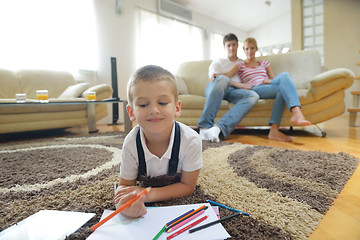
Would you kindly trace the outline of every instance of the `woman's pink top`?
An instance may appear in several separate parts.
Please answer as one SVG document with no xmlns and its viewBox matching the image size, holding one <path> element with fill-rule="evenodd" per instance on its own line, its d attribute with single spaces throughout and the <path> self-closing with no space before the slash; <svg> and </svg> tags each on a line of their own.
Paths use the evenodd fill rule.
<svg viewBox="0 0 360 240">
<path fill-rule="evenodd" d="M 243 84 L 244 83 L 248 84 L 251 86 L 255 86 L 261 84 L 264 80 L 269 78 L 267 74 L 267 70 L 266 70 L 270 65 L 271 64 L 267 61 L 258 61 L 258 66 L 252 67 L 247 67 L 245 61 L 241 61 L 241 62 L 237 64 L 239 68 L 239 73 L 238 73 Z"/>
</svg>

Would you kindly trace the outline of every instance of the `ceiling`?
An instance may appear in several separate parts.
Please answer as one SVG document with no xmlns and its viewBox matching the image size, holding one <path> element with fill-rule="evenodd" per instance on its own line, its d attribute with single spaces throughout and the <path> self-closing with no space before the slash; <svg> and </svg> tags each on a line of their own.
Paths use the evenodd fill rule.
<svg viewBox="0 0 360 240">
<path fill-rule="evenodd" d="M 197 12 L 233 26 L 245 32 L 249 32 L 271 21 L 276 19 L 285 14 L 289 13 L 291 10 L 291 0 L 172 0 L 177 3 L 178 3 L 195 12 Z"/>
</svg>

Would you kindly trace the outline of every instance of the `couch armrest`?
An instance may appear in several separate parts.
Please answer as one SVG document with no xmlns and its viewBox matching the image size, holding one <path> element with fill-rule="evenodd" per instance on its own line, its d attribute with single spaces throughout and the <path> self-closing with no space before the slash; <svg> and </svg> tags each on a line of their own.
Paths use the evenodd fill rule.
<svg viewBox="0 0 360 240">
<path fill-rule="evenodd" d="M 315 100 L 321 99 L 331 94 L 340 90 L 344 90 L 348 88 L 353 84 L 354 78 L 354 74 L 351 70 L 344 68 L 335 68 L 337 69 L 330 70 L 317 75 L 310 81 L 311 87 L 311 91 Z"/>
<path fill-rule="evenodd" d="M 107 84 L 100 84 L 91 87 L 87 89 L 82 93 L 82 97 L 85 98 L 88 92 L 96 92 L 96 100 L 101 100 L 109 98 L 112 94 L 113 93 L 113 89 Z"/>
</svg>

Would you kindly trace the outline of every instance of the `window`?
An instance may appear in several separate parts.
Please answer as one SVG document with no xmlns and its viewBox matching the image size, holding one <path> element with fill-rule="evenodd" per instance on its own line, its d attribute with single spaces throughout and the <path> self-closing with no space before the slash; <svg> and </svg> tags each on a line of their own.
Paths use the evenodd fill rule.
<svg viewBox="0 0 360 240">
<path fill-rule="evenodd" d="M 0 0 L 0 27 L 1 31 L 0 46 L 0 64 L 1 68 L 16 69 L 34 68 L 43 69 L 64 70 L 76 73 L 78 69 L 96 70 L 97 56 L 97 50 L 95 28 L 95 22 L 92 1 L 84 0 L 6 0 Z"/>
<path fill-rule="evenodd" d="M 223 40 L 224 36 L 220 34 L 212 32 L 210 35 L 210 58 L 213 59 L 224 58 L 226 57 L 226 53 L 224 49 L 223 42 Z"/>
<path fill-rule="evenodd" d="M 323 23 L 324 25 L 323 8 L 323 0 L 304 0 L 303 3 L 303 50 L 310 49 L 314 49 L 318 51 L 321 55 L 322 63 L 324 62 L 324 39 L 323 35 L 324 31 Z"/>
<path fill-rule="evenodd" d="M 136 68 L 150 64 L 158 65 L 174 73 L 182 62 L 188 61 L 203 60 L 203 31 L 201 28 L 172 19 L 138 8 L 138 21 L 139 25 L 138 34 L 138 40 L 136 58 Z"/>
</svg>

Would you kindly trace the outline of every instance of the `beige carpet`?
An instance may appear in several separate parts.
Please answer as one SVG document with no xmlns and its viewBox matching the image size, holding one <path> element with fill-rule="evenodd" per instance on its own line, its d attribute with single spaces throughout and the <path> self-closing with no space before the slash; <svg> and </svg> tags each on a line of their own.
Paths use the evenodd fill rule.
<svg viewBox="0 0 360 240">
<path fill-rule="evenodd" d="M 334 154 L 319 152 L 310 152 L 237 144 L 220 143 L 216 144 L 204 142 L 203 150 L 204 166 L 201 172 L 195 193 L 190 197 L 167 202 L 150 204 L 153 206 L 198 203 L 212 200 L 252 214 L 251 217 L 240 216 L 222 223 L 233 239 L 305 239 L 316 227 L 336 196 L 354 171 L 359 162 L 356 158 L 343 153 Z M 65 137 L 52 140 L 37 140 L 28 143 L 0 144 L 0 206 L 0 231 L 43 209 L 50 209 L 96 213 L 96 216 L 75 233 L 69 236 L 68 239 L 85 239 L 91 232 L 90 227 L 98 221 L 104 209 L 114 209 L 112 202 L 114 182 L 118 181 L 123 136 L 118 133 L 109 133 L 77 138 Z M 232 214 L 229 210 L 219 209 L 222 217 Z"/>
</svg>

